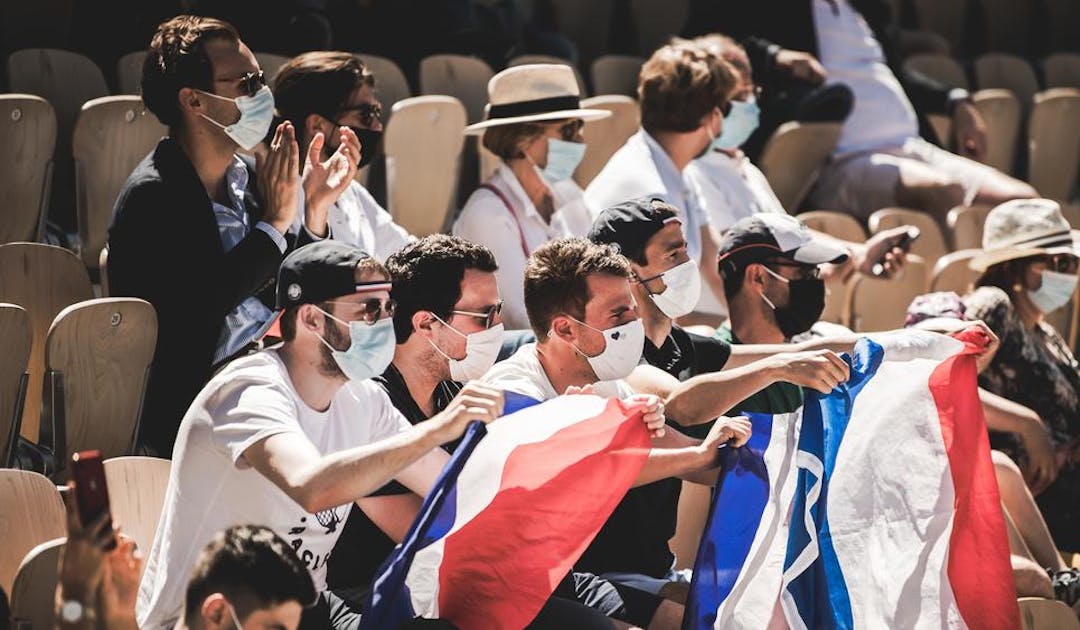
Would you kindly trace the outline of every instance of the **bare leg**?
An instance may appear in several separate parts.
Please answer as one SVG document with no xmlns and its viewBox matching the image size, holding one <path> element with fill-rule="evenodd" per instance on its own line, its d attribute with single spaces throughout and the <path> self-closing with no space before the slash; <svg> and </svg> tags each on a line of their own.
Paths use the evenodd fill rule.
<svg viewBox="0 0 1080 630">
<path fill-rule="evenodd" d="M 1002 501 L 1007 513 L 1011 518 L 1030 553 L 1031 558 L 1041 566 L 1058 571 L 1068 568 L 1058 552 L 1044 520 L 1016 464 L 1006 455 L 997 451 L 991 451 Z"/>
</svg>

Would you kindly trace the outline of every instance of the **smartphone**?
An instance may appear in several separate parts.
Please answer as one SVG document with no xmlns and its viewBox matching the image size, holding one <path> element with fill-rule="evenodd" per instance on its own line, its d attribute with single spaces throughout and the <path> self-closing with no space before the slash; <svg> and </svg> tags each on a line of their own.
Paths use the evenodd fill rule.
<svg viewBox="0 0 1080 630">
<path fill-rule="evenodd" d="M 110 513 L 109 497 L 102 459 L 99 451 L 95 450 L 77 452 L 72 457 L 72 479 L 74 483 L 76 503 L 81 523 L 86 526 L 98 519 L 101 515 Z M 115 538 L 107 545 L 106 550 L 112 550 L 116 546 Z M 112 532 L 112 523 L 110 515 L 107 531 Z"/>
<path fill-rule="evenodd" d="M 905 253 L 909 251 L 912 243 L 919 238 L 921 231 L 916 227 L 910 227 L 907 231 L 898 237 L 890 248 L 884 254 L 890 253 L 893 249 L 898 247 L 902 249 Z M 885 271 L 885 254 L 871 267 L 871 274 L 876 277 L 881 277 Z"/>
</svg>

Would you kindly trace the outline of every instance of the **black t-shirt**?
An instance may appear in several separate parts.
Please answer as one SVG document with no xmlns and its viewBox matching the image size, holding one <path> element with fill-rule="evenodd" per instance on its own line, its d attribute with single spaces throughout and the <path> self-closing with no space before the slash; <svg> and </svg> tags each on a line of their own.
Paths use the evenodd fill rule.
<svg viewBox="0 0 1080 630">
<path fill-rule="evenodd" d="M 633 572 L 661 578 L 669 571 L 674 561 L 668 542 L 675 533 L 678 505 L 682 482 L 674 477 L 629 490 L 577 564 L 576 569 L 599 574 L 609 572 Z M 671 332 L 659 349 L 646 338 L 643 358 L 644 362 L 667 372 L 682 381 L 697 375 L 722 369 L 730 355 L 730 347 L 726 342 L 689 333 L 674 324 Z M 676 428 L 685 431 L 675 423 L 668 421 Z"/>
</svg>

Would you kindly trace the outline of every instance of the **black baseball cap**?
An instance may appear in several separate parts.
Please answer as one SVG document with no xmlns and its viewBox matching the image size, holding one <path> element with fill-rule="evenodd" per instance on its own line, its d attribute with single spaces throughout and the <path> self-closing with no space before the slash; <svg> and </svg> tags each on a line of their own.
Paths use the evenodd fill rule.
<svg viewBox="0 0 1080 630">
<path fill-rule="evenodd" d="M 280 266 L 277 281 L 277 309 L 306 304 L 313 304 L 352 294 L 364 289 L 370 289 L 370 283 L 357 283 L 355 277 L 356 268 L 359 262 L 370 257 L 364 251 L 342 242 L 327 239 L 300 247 L 287 255 Z M 389 290 L 389 283 L 379 282 L 386 285 Z"/>
<path fill-rule="evenodd" d="M 770 212 L 756 214 L 739 220 L 721 237 L 718 250 L 718 261 L 721 273 L 736 272 L 749 264 L 762 262 L 771 259 L 781 258 L 808 265 L 845 262 L 848 257 L 847 251 L 834 243 L 816 237 L 801 221 L 787 214 Z"/>
<path fill-rule="evenodd" d="M 603 210 L 594 221 L 588 235 L 589 240 L 599 244 L 611 244 L 617 246 L 621 253 L 630 258 L 640 258 L 649 239 L 671 222 L 683 223 L 676 208 L 658 197 L 641 197 L 622 202 Z"/>
</svg>

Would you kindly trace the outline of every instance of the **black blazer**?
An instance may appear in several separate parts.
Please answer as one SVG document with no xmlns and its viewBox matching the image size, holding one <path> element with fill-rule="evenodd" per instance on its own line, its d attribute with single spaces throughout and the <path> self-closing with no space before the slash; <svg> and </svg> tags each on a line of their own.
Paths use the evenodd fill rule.
<svg viewBox="0 0 1080 630">
<path fill-rule="evenodd" d="M 250 296 L 257 295 L 273 308 L 273 287 L 283 255 L 271 236 L 255 228 L 228 253 L 223 249 L 211 201 L 186 154 L 175 141 L 167 137 L 133 170 L 118 197 L 110 230 L 108 273 L 112 295 L 144 298 L 155 307 L 158 323 L 158 337 L 140 424 L 139 441 L 166 457 L 170 456 L 179 425 L 193 399 L 210 378 L 212 361 L 225 316 Z M 249 176 L 244 202 L 252 226 L 261 219 L 263 209 L 256 192 L 256 176 L 252 160 L 244 159 Z M 303 228 L 300 237 L 285 236 L 290 249 L 315 239 Z"/>
</svg>

